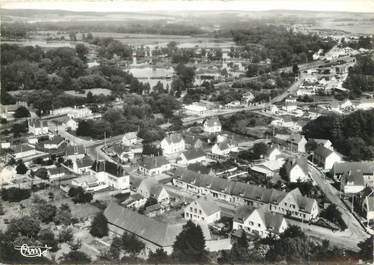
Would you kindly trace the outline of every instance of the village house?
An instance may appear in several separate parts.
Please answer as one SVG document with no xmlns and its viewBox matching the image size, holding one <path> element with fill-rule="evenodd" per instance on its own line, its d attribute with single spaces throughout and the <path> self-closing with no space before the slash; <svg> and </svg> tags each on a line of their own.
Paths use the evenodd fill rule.
<svg viewBox="0 0 374 265">
<path fill-rule="evenodd" d="M 78 122 L 72 118 L 70 117 L 69 117 L 64 121 L 63 122 L 63 126 L 64 126 L 66 130 L 76 131 L 78 127 Z"/>
<path fill-rule="evenodd" d="M 15 168 L 12 166 L 4 166 L 0 171 L 0 187 L 2 187 L 6 185 L 6 184 L 10 184 L 16 177 L 17 173 Z"/>
<path fill-rule="evenodd" d="M 150 175 L 160 174 L 167 171 L 171 169 L 171 165 L 167 159 L 163 156 L 156 156 L 154 157 L 144 157 L 139 161 L 139 165 L 138 170 L 144 174 L 147 175 L 152 176 Z"/>
<path fill-rule="evenodd" d="M 54 181 L 62 178 L 69 172 L 68 170 L 61 166 L 59 167 L 54 167 L 56 166 L 47 168 L 47 170 L 49 178 L 50 181 Z"/>
<path fill-rule="evenodd" d="M 137 145 L 142 143 L 142 139 L 137 136 L 137 132 L 127 132 L 129 133 L 125 133 L 122 139 L 122 145 L 129 146 Z"/>
<path fill-rule="evenodd" d="M 229 141 L 230 140 L 224 140 L 226 141 L 218 142 L 213 145 L 211 150 L 212 154 L 222 156 L 228 156 L 230 152 L 238 152 L 238 147 L 234 144 Z"/>
<path fill-rule="evenodd" d="M 110 187 L 120 190 L 129 190 L 130 186 L 130 177 L 123 167 L 117 164 L 107 161 L 95 161 L 92 166 L 89 170 L 90 174 L 96 176 L 98 182 L 104 183 Z"/>
<path fill-rule="evenodd" d="M 109 187 L 108 183 L 102 180 L 100 180 L 94 175 L 85 175 L 74 179 L 71 181 L 71 185 L 77 187 L 81 187 L 87 192 L 95 192 L 106 189 Z"/>
<path fill-rule="evenodd" d="M 184 217 L 186 220 L 190 220 L 207 223 L 207 224 L 211 224 L 217 221 L 221 218 L 221 211 L 217 204 L 212 200 L 210 199 L 204 198 L 200 198 L 196 200 L 195 200 L 185 207 L 184 212 Z"/>
<path fill-rule="evenodd" d="M 200 163 L 206 160 L 206 156 L 204 151 L 201 149 L 190 149 L 192 150 L 185 151 L 182 153 L 177 161 L 178 164 L 187 165 L 196 163 Z"/>
<path fill-rule="evenodd" d="M 28 120 L 28 132 L 32 134 L 37 136 L 42 135 L 47 135 L 48 133 L 48 125 L 47 121 L 42 120 L 38 119 L 32 119 Z"/>
<path fill-rule="evenodd" d="M 333 147 L 331 141 L 327 139 L 308 139 L 312 141 L 313 141 L 318 145 L 324 146 L 323 147 L 328 149 L 333 150 Z"/>
<path fill-rule="evenodd" d="M 279 147 L 283 148 L 284 150 L 288 150 L 292 152 L 305 153 L 305 146 L 307 142 L 307 141 L 303 135 L 297 134 L 290 134 L 292 135 L 284 134 L 276 134 L 273 138 L 273 143 Z"/>
<path fill-rule="evenodd" d="M 282 154 L 282 152 L 280 151 L 278 147 L 274 146 L 270 148 L 267 153 L 266 158 L 269 160 L 277 160 Z"/>
<path fill-rule="evenodd" d="M 108 221 L 109 231 L 118 236 L 122 236 L 124 232 L 134 235 L 146 245 L 146 255 L 150 250 L 154 252 L 158 249 L 162 249 L 169 254 L 171 254 L 173 249 L 173 245 L 177 237 L 182 230 L 185 223 L 169 224 L 170 223 L 161 222 L 121 206 L 114 202 L 111 202 L 105 210 L 104 214 Z M 207 242 L 212 240 L 208 227 L 200 222 L 200 226 L 203 232 L 204 237 Z"/>
<path fill-rule="evenodd" d="M 84 146 L 82 145 L 67 145 L 65 151 L 65 156 L 64 154 L 65 159 L 72 159 L 70 160 L 82 159 L 86 154 L 86 150 Z"/>
<path fill-rule="evenodd" d="M 207 119 L 203 122 L 203 126 L 204 132 L 209 133 L 217 133 L 221 132 L 222 128 L 221 122 L 220 121 L 218 117 L 212 117 Z"/>
<path fill-rule="evenodd" d="M 185 143 L 183 138 L 180 134 L 174 133 L 176 134 L 170 134 L 164 138 L 161 142 L 161 146 L 164 155 L 171 155 L 176 154 L 185 150 Z"/>
<path fill-rule="evenodd" d="M 184 190 L 203 196 L 208 195 L 215 199 L 223 200 L 238 205 L 248 205 L 258 207 L 262 205 L 266 205 L 270 211 L 281 214 L 290 216 L 307 221 L 317 219 L 320 211 L 316 200 L 303 196 L 299 190 L 295 189 L 289 192 L 280 191 L 273 189 L 268 189 L 258 186 L 240 182 L 231 181 L 229 180 L 208 175 L 204 175 L 188 170 L 180 168 L 175 171 L 173 181 L 174 185 Z"/>
<path fill-rule="evenodd" d="M 285 99 L 285 104 L 282 108 L 288 112 L 291 112 L 297 109 L 297 98 L 292 96 L 289 96 L 289 97 Z"/>
<path fill-rule="evenodd" d="M 256 176 L 258 176 L 265 179 L 267 178 L 271 178 L 277 175 L 278 175 L 279 170 L 283 165 L 285 163 L 284 159 L 279 159 L 275 160 L 271 160 L 265 161 L 250 167 L 250 173 Z"/>
<path fill-rule="evenodd" d="M 342 156 L 336 152 L 323 146 L 319 145 L 315 150 L 314 152 L 313 159 L 315 163 L 319 165 L 325 170 L 331 170 L 334 164 L 342 161 Z"/>
<path fill-rule="evenodd" d="M 356 194 L 364 190 L 367 185 L 365 182 L 362 170 L 361 169 L 357 169 L 355 170 L 350 170 L 344 173 L 341 178 L 341 188 L 344 192 L 346 194 Z"/>
<path fill-rule="evenodd" d="M 23 158 L 32 156 L 37 154 L 38 153 L 35 149 L 35 148 L 27 144 L 21 144 L 11 147 L 11 149 L 13 152 L 10 156 L 17 160 L 19 159 L 23 159 Z"/>
<path fill-rule="evenodd" d="M 79 174 L 83 174 L 88 173 L 88 171 L 92 166 L 94 162 L 88 155 L 86 155 L 82 158 L 78 158 L 72 161 L 73 163 L 73 171 Z"/>
<path fill-rule="evenodd" d="M 255 97 L 252 92 L 249 91 L 247 92 L 244 94 L 243 93 L 242 100 L 245 104 L 249 104 L 251 102 L 255 99 Z"/>
<path fill-rule="evenodd" d="M 258 236 L 262 238 L 265 238 L 271 235 L 273 236 L 277 236 L 282 233 L 288 228 L 288 224 L 286 220 L 283 215 L 270 212 L 266 207 L 255 208 L 250 206 L 244 206 L 237 209 L 233 221 L 233 230 L 237 230 L 241 229 L 247 233 L 253 234 Z"/>
<path fill-rule="evenodd" d="M 72 108 L 74 107 L 65 107 L 52 110 L 51 110 L 50 114 L 54 116 L 59 116 L 66 115 L 71 118 L 76 119 L 82 119 L 87 118 L 92 116 L 92 111 L 88 108 L 83 106 L 81 107 L 74 106 L 76 107 Z"/>
<path fill-rule="evenodd" d="M 132 194 L 124 201 L 120 204 L 128 208 L 138 209 L 143 206 L 144 206 L 147 200 L 147 198 L 144 198 L 141 194 L 136 193 Z"/>
<path fill-rule="evenodd" d="M 306 182 L 311 180 L 311 179 L 308 172 L 308 163 L 306 158 L 300 158 L 293 158 L 287 159 L 284 165 L 283 166 L 285 170 L 285 174 L 288 176 L 289 180 L 291 183 L 302 182 Z"/>
<path fill-rule="evenodd" d="M 58 135 L 54 135 L 53 137 L 45 141 L 43 141 L 39 144 L 45 149 L 56 149 L 60 148 L 63 143 L 65 143 L 65 139 L 62 137 Z"/>
<path fill-rule="evenodd" d="M 205 113 L 207 111 L 207 107 L 201 104 L 194 102 L 194 103 L 189 105 L 185 105 L 184 107 L 186 114 L 193 114 L 191 115 L 201 114 Z"/>
<path fill-rule="evenodd" d="M 148 198 L 152 197 L 153 198 L 161 205 L 168 205 L 170 201 L 170 197 L 168 193 L 164 187 L 156 180 L 152 178 L 148 178 L 141 181 L 141 182 L 137 190 L 137 193 L 141 194 L 144 198 Z"/>
<path fill-rule="evenodd" d="M 184 137 L 185 145 L 186 149 L 198 149 L 203 148 L 203 142 L 200 138 L 195 136 L 196 135 L 185 135 Z"/>
<path fill-rule="evenodd" d="M 368 224 L 372 221 L 374 220 L 374 197 L 370 196 L 368 196 L 365 198 L 366 210 L 366 217 Z"/>
<path fill-rule="evenodd" d="M 339 162 L 334 164 L 332 169 L 331 172 L 336 180 L 340 181 L 342 176 L 346 173 L 351 171 L 352 172 L 362 172 L 362 175 L 364 179 L 365 184 L 371 187 L 374 187 L 374 174 L 373 176 L 374 168 L 374 161 L 359 161 L 357 162 Z"/>
<path fill-rule="evenodd" d="M 117 143 L 116 143 L 107 149 L 107 154 L 113 157 L 116 156 L 122 162 L 126 162 L 134 160 L 136 154 L 134 148 L 133 150 L 131 146 L 124 145 Z"/>
</svg>

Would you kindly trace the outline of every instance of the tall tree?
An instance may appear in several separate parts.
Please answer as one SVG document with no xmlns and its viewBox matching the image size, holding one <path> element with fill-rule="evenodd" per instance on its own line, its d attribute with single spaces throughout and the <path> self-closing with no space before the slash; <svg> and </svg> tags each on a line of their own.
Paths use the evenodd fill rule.
<svg viewBox="0 0 374 265">
<path fill-rule="evenodd" d="M 94 218 L 92 222 L 90 232 L 93 236 L 101 238 L 102 237 L 107 236 L 109 231 L 108 226 L 108 222 L 106 218 L 103 213 L 98 213 Z"/>
<path fill-rule="evenodd" d="M 206 245 L 205 244 L 205 239 L 201 227 L 189 220 L 183 227 L 183 229 L 180 234 L 176 238 L 176 240 L 173 246 L 173 251 L 172 256 L 176 261 L 186 263 L 191 262 L 189 263 L 206 262 L 207 260 L 207 253 L 205 249 Z"/>
</svg>

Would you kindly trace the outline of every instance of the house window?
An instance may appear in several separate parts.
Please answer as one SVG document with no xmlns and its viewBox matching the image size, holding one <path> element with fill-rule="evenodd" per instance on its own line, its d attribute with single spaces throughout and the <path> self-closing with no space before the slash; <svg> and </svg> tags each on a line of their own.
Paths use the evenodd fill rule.
<svg viewBox="0 0 374 265">
<path fill-rule="evenodd" d="M 261 227 L 260 223 L 259 225 L 258 223 L 258 227 Z"/>
<path fill-rule="evenodd" d="M 204 222 L 204 217 L 202 217 L 201 218 Z"/>
<path fill-rule="evenodd" d="M 193 210 L 191 206 L 190 208 L 190 212 L 194 211 Z"/>
<path fill-rule="evenodd" d="M 254 224 L 251 220 L 249 223 L 250 225 L 254 225 Z"/>
<path fill-rule="evenodd" d="M 197 209 L 195 207 L 194 209 L 194 213 L 197 213 Z"/>
<path fill-rule="evenodd" d="M 202 211 L 200 209 L 199 212 L 200 216 L 202 213 Z"/>
<path fill-rule="evenodd" d="M 187 213 L 185 215 L 187 219 L 189 216 L 189 214 Z"/>
</svg>

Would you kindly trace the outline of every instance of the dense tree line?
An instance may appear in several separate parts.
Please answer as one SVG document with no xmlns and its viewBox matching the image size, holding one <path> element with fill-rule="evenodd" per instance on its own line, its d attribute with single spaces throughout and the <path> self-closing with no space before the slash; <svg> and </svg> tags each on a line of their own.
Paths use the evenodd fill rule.
<svg viewBox="0 0 374 265">
<path fill-rule="evenodd" d="M 311 121 L 303 127 L 303 131 L 307 138 L 328 139 L 332 142 L 335 149 L 339 152 L 346 156 L 347 159 L 356 161 L 363 160 L 369 160 L 374 158 L 374 110 L 363 111 L 359 110 L 345 116 L 337 115 L 333 115 L 321 116 L 316 119 Z"/>
<path fill-rule="evenodd" d="M 312 60 L 312 54 L 320 49 L 329 50 L 334 45 L 334 41 L 330 40 L 323 40 L 316 35 L 307 35 L 299 33 L 295 33 L 286 29 L 285 27 L 280 26 L 261 24 L 263 25 L 255 24 L 243 29 L 239 28 L 231 31 L 231 33 L 235 42 L 243 47 L 237 53 L 238 56 L 251 59 L 253 63 L 258 63 L 269 58 L 271 61 L 271 69 L 275 69 L 294 64 L 305 63 L 308 61 Z M 231 55 L 235 55 L 234 51 Z"/>
<path fill-rule="evenodd" d="M 352 98 L 360 96 L 362 92 L 374 92 L 374 59 L 371 53 L 370 55 L 356 56 L 357 62 L 353 67 L 349 69 L 349 73 L 347 78 L 344 82 L 342 86 L 350 90 L 350 94 Z"/>
</svg>

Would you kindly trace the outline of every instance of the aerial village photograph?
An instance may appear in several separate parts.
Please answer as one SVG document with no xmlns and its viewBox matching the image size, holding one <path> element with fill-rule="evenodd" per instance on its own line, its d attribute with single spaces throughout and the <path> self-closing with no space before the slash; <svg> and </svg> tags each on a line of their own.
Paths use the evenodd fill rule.
<svg viewBox="0 0 374 265">
<path fill-rule="evenodd" d="M 374 210 L 374 0 L 121 0 L 106 1 L 92 0 L 2 0 L 0 4 L 1 30 L 0 43 L 1 65 L 0 146 L 0 264 L 182 264 L 373 264 Z"/>
</svg>

